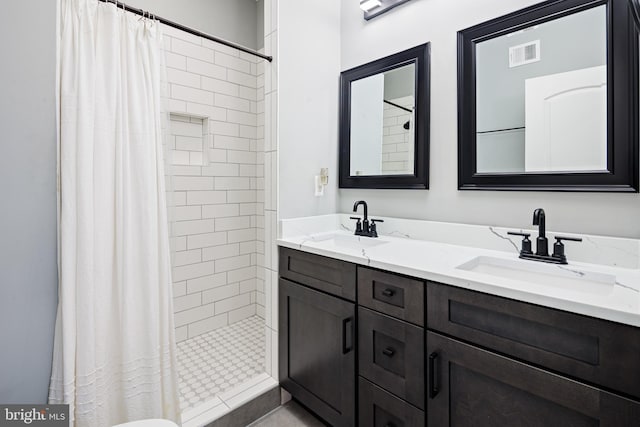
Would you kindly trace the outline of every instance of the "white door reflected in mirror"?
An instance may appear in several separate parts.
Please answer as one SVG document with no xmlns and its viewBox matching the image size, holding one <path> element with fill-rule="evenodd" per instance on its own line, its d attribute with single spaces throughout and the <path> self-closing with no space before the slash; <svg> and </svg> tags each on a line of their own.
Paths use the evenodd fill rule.
<svg viewBox="0 0 640 427">
<path fill-rule="evenodd" d="M 606 141 L 607 137 L 607 86 L 606 65 L 527 79 L 525 83 L 525 172 L 566 171 L 607 171 Z"/>
</svg>

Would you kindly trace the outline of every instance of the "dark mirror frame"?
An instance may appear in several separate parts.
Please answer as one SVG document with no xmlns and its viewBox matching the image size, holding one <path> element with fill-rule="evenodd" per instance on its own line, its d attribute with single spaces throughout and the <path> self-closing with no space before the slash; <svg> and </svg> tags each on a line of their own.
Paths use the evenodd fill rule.
<svg viewBox="0 0 640 427">
<path fill-rule="evenodd" d="M 426 43 L 415 47 L 354 68 L 341 73 L 340 83 L 339 162 L 339 188 L 409 189 L 428 189 L 429 151 L 430 90 L 429 86 L 430 78 L 430 44 Z M 415 106 L 414 147 L 414 174 L 401 175 L 350 176 L 351 120 L 351 82 L 415 63 L 415 94 L 416 102 Z"/>
<path fill-rule="evenodd" d="M 509 190 L 595 192 L 638 192 L 638 35 L 628 0 L 551 0 L 529 7 L 458 32 L 458 174 L 460 190 Z M 607 5 L 607 172 L 541 173 L 535 174 L 513 173 L 496 174 L 476 173 L 476 80 L 475 45 L 483 41 L 507 34 L 514 31 L 576 13 L 599 5 Z"/>
</svg>

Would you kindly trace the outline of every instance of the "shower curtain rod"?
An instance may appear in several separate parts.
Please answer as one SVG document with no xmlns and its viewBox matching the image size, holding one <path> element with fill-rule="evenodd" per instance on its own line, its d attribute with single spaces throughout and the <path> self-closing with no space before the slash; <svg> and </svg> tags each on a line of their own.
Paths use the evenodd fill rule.
<svg viewBox="0 0 640 427">
<path fill-rule="evenodd" d="M 163 24 L 181 30 L 190 34 L 204 38 L 227 46 L 272 62 L 273 58 L 272 56 L 265 55 L 245 47 L 223 39 L 213 36 L 197 30 L 172 21 L 140 9 L 132 7 L 120 1 L 114 0 L 97 0 L 102 2 L 115 4 L 118 7 L 120 7 L 127 11 L 144 17 L 149 16 Z"/>
</svg>

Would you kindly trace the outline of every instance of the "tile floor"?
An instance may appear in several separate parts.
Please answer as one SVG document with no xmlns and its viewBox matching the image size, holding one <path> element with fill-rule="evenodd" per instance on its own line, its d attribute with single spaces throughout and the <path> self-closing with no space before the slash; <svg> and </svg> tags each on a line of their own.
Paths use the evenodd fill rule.
<svg viewBox="0 0 640 427">
<path fill-rule="evenodd" d="M 277 381 L 265 373 L 259 375 L 234 387 L 195 407 L 182 412 L 182 427 L 200 427 L 212 425 L 226 426 L 236 418 L 232 417 L 225 421 L 225 416 L 242 407 L 257 397 L 269 392 L 273 389 L 277 389 L 279 395 L 279 387 Z M 233 423 L 230 425 L 245 425 L 243 424 Z"/>
<path fill-rule="evenodd" d="M 319 420 L 294 401 L 291 401 L 278 408 L 250 425 L 249 427 L 325 427 L 325 424 Z"/>
<path fill-rule="evenodd" d="M 257 316 L 252 316 L 239 322 L 181 342 L 177 344 L 181 407 L 183 411 L 196 407 L 212 399 L 230 389 L 259 375 L 265 371 L 265 335 L 264 320 Z"/>
</svg>

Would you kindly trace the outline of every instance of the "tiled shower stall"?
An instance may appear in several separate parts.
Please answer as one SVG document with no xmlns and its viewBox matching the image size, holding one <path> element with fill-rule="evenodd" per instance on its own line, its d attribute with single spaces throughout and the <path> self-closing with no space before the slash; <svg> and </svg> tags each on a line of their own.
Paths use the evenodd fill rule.
<svg viewBox="0 0 640 427">
<path fill-rule="evenodd" d="M 402 174 L 412 170 L 408 166 L 414 164 L 413 151 L 409 148 L 413 146 L 414 113 L 406 110 L 413 110 L 415 103 L 413 95 L 390 100 L 393 104 L 385 103 L 383 111 L 382 166 L 382 174 Z"/>
<path fill-rule="evenodd" d="M 264 317 L 264 307 L 257 308 L 257 228 L 263 228 L 263 207 L 258 202 L 258 191 L 263 189 L 263 156 L 257 152 L 263 144 L 258 138 L 258 91 L 263 92 L 257 88 L 258 65 L 252 57 L 230 48 L 176 31 L 171 31 L 190 40 L 173 37 L 165 37 L 170 118 L 169 135 L 169 162 L 170 220 L 173 254 L 174 305 L 177 341 L 181 341 L 258 314 Z"/>
<path fill-rule="evenodd" d="M 165 158 L 176 334 L 178 349 L 181 401 L 183 410 L 212 405 L 211 401 L 244 381 L 256 383 L 256 377 L 277 378 L 277 289 L 272 279 L 277 272 L 276 239 L 276 86 L 275 64 L 212 41 L 164 26 L 164 45 L 167 69 L 164 102 L 167 115 Z M 265 52 L 272 56 L 275 48 L 275 1 L 265 2 Z"/>
</svg>

